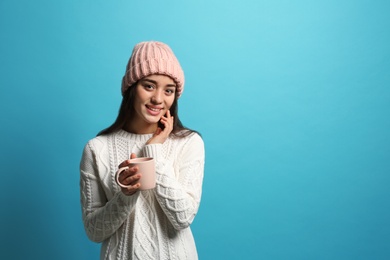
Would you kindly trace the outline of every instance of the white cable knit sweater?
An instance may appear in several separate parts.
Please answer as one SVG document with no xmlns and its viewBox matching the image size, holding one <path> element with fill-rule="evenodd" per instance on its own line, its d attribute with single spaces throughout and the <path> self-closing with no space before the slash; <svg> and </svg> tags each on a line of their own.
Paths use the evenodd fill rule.
<svg viewBox="0 0 390 260">
<path fill-rule="evenodd" d="M 82 213 L 86 233 L 91 240 L 97 242 L 103 242 L 100 259 L 132 259 L 181 260 L 198 258 L 192 233 L 189 227 L 197 213 L 201 197 L 204 166 L 204 143 L 200 136 L 195 133 L 183 138 L 168 138 L 164 144 L 155 144 L 145 145 L 146 141 L 150 139 L 153 134 L 138 135 L 121 130 L 111 134 L 97 137 L 89 141 L 85 147 L 80 165 L 80 181 Z M 131 196 L 124 195 L 115 181 L 114 177 L 120 163 L 129 158 L 131 152 L 138 156 L 153 157 L 156 163 L 156 188 L 152 190 L 140 191 Z"/>
</svg>

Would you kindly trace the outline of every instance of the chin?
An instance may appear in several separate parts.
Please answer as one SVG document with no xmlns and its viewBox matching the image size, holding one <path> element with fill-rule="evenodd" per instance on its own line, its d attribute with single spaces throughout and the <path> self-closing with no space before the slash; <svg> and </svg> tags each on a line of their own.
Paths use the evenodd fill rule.
<svg viewBox="0 0 390 260">
<path fill-rule="evenodd" d="M 157 124 L 159 121 L 161 117 L 162 116 L 152 116 L 154 117 L 149 116 L 145 118 L 145 121 L 150 124 Z"/>
</svg>

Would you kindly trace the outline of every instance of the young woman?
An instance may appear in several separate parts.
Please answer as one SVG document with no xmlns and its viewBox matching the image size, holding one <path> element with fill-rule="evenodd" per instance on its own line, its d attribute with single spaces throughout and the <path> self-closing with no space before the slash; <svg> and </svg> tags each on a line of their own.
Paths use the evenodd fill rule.
<svg viewBox="0 0 390 260">
<path fill-rule="evenodd" d="M 171 49 L 166 44 L 159 42 L 143 42 L 135 45 L 122 81 L 122 101 L 117 119 L 111 126 L 101 132 L 86 144 L 80 164 L 80 181 L 82 212 L 83 221 L 87 235 L 93 241 L 102 243 L 100 259 L 141 259 L 174 260 L 197 259 L 197 252 L 190 226 L 198 210 L 201 197 L 204 166 L 204 143 L 197 133 L 183 126 L 178 116 L 178 100 L 184 89 L 184 74 L 178 61 Z M 130 167 L 121 176 L 121 182 L 130 185 L 129 188 L 121 188 L 114 179 L 118 168 L 129 165 L 129 159 L 137 157 L 154 157 L 157 177 L 155 189 L 141 191 L 138 181 L 143 177 L 136 167 Z"/>
</svg>

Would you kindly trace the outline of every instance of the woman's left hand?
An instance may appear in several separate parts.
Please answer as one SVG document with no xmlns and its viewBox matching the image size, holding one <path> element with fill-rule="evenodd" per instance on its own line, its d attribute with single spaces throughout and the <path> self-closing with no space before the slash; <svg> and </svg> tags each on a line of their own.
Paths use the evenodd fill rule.
<svg viewBox="0 0 390 260">
<path fill-rule="evenodd" d="M 160 120 L 160 122 L 164 125 L 164 129 L 162 129 L 159 127 L 157 127 L 157 129 L 155 133 L 153 135 L 147 142 L 146 144 L 152 144 L 161 143 L 161 144 L 165 142 L 169 135 L 172 131 L 173 130 L 174 118 L 175 117 L 171 116 L 169 109 L 166 114 L 166 116 L 162 116 Z"/>
</svg>

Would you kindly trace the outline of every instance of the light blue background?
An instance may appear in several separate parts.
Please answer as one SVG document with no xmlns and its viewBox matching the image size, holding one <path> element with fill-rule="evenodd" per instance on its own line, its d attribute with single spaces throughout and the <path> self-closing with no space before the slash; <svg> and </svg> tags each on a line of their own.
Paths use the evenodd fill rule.
<svg viewBox="0 0 390 260">
<path fill-rule="evenodd" d="M 181 118 L 186 125 L 201 131 L 205 142 L 207 157 L 201 208 L 192 226 L 201 259 L 390 259 L 390 61 L 390 1 L 327 0 L 319 1 L 256 0 L 208 1 L 138 1 L 122 0 L 100 1 L 2 0 L 0 4 L 1 88 L 0 108 L 1 114 L 1 232 L 1 259 L 98 259 L 99 245 L 88 241 L 82 226 L 79 199 L 79 162 L 84 144 L 115 119 L 120 101 L 120 82 L 133 45 L 143 40 L 157 40 L 167 42 L 176 53 L 185 71 L 186 83 L 184 94 L 180 101 Z"/>
</svg>

